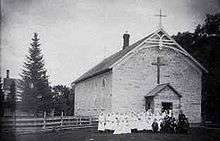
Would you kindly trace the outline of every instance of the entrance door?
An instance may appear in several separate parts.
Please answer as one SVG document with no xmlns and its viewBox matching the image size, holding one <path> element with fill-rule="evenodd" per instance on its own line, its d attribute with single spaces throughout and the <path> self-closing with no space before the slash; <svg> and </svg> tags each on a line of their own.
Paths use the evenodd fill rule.
<svg viewBox="0 0 220 141">
<path fill-rule="evenodd" d="M 162 110 L 161 108 L 162 112 L 167 111 L 168 111 L 169 114 L 169 110 L 172 110 L 173 108 L 173 103 L 171 102 L 162 102 Z"/>
</svg>

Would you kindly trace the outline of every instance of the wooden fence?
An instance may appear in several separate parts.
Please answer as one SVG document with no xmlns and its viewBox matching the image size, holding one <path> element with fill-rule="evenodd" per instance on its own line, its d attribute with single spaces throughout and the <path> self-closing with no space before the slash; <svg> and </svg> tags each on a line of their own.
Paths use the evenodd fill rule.
<svg viewBox="0 0 220 141">
<path fill-rule="evenodd" d="M 10 118 L 3 117 L 1 121 L 2 121 L 2 131 L 5 132 L 27 133 L 32 132 L 47 131 L 54 130 L 69 129 L 88 128 L 96 128 L 98 124 L 97 118 L 93 117 L 82 117 L 66 116 L 52 117 L 48 117 L 44 116 L 44 118 L 26 118 L 22 117 Z"/>
</svg>

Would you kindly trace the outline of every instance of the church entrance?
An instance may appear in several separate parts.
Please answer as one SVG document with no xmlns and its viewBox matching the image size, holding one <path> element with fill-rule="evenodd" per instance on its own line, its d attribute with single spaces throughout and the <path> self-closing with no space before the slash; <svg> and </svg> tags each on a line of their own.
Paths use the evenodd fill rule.
<svg viewBox="0 0 220 141">
<path fill-rule="evenodd" d="M 181 95 L 168 83 L 164 83 L 166 84 L 162 84 L 158 85 L 148 93 L 147 94 L 145 97 L 145 110 L 152 109 L 152 112 L 156 114 L 167 111 L 172 111 L 175 117 L 177 117 L 179 113 L 180 107 L 180 103 Z"/>
<path fill-rule="evenodd" d="M 167 111 L 170 112 L 168 111 L 173 110 L 173 103 L 171 102 L 162 102 L 162 107 L 161 111 L 163 112 Z"/>
</svg>

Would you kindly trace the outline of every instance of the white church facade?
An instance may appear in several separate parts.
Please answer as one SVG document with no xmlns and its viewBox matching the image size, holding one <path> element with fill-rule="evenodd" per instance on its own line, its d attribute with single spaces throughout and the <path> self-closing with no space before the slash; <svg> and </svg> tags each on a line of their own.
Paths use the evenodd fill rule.
<svg viewBox="0 0 220 141">
<path fill-rule="evenodd" d="M 201 123 L 201 103 L 202 77 L 203 73 L 207 73 L 207 70 L 198 62 L 185 50 L 177 43 L 160 27 L 158 30 L 154 32 L 133 44 L 129 46 L 129 34 L 124 34 L 124 44 L 123 49 L 107 58 L 73 82 L 75 86 L 75 115 L 80 116 L 97 116 L 101 111 L 112 112 L 128 112 L 132 111 L 137 112 L 142 112 L 152 108 L 153 113 L 165 110 L 173 110 L 174 115 L 178 115 L 179 111 L 182 110 L 191 123 Z"/>
</svg>

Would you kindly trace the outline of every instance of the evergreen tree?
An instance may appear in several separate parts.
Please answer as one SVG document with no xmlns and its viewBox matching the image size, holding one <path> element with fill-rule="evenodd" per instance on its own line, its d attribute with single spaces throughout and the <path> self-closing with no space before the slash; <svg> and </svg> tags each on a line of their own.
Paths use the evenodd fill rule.
<svg viewBox="0 0 220 141">
<path fill-rule="evenodd" d="M 32 42 L 30 45 L 29 50 L 29 54 L 30 55 L 26 56 L 26 60 L 24 63 L 24 68 L 21 75 L 22 79 L 21 87 L 23 91 L 22 100 L 23 105 L 24 109 L 33 111 L 36 115 L 39 112 L 45 111 L 49 112 L 50 108 L 51 100 L 49 83 L 48 82 L 48 77 L 46 74 L 46 70 L 44 66 L 44 62 L 42 53 L 41 52 L 39 40 L 38 35 L 37 33 L 34 33 L 34 37 L 32 38 Z"/>
</svg>

